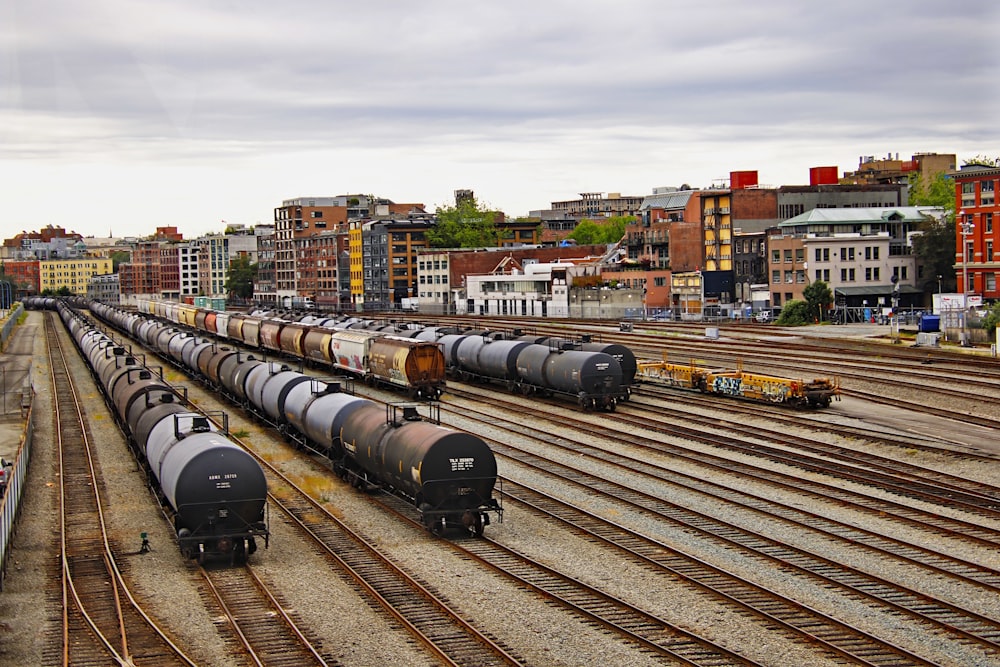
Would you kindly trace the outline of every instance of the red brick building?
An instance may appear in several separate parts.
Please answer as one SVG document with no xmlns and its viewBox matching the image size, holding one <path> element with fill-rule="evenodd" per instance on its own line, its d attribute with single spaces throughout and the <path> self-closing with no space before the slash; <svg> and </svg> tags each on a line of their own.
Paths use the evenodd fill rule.
<svg viewBox="0 0 1000 667">
<path fill-rule="evenodd" d="M 1000 228 L 1000 208 L 996 193 L 1000 184 L 1000 166 L 967 165 L 951 174 L 955 182 L 956 212 L 956 243 L 955 268 L 959 291 L 974 295 L 981 295 L 984 301 L 993 301 L 1000 298 L 1000 291 L 997 284 L 997 275 L 1000 271 Z M 968 285 L 965 278 L 967 273 Z"/>
<path fill-rule="evenodd" d="M 161 241 L 143 241 L 136 244 L 133 249 L 131 262 L 119 264 L 121 291 L 123 296 L 135 295 L 152 296 L 159 296 L 162 288 L 161 273 Z"/>
<path fill-rule="evenodd" d="M 21 297 L 40 293 L 40 262 L 36 260 L 4 260 L 0 264 L 4 275 L 14 281 L 16 287 L 17 297 Z"/>
</svg>

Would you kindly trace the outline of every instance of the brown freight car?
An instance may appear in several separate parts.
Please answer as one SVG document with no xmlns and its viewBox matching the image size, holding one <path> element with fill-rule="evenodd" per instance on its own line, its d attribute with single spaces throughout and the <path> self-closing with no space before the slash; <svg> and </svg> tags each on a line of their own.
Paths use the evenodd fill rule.
<svg viewBox="0 0 1000 667">
<path fill-rule="evenodd" d="M 303 356 L 309 360 L 318 363 L 331 363 L 331 353 L 330 346 L 332 336 L 335 330 L 326 328 L 319 326 L 308 326 L 302 343 L 303 351 Z"/>
<path fill-rule="evenodd" d="M 301 358 L 305 357 L 304 344 L 304 338 L 310 327 L 306 325 L 295 323 L 284 324 L 279 335 L 279 343 L 281 351 L 290 355 Z"/>
<path fill-rule="evenodd" d="M 443 392 L 446 384 L 446 367 L 443 352 L 438 344 L 414 339 L 387 335 L 376 338 L 371 341 L 367 362 L 368 370 L 372 378 L 378 381 L 407 389 L 412 397 L 438 398 Z"/>
</svg>

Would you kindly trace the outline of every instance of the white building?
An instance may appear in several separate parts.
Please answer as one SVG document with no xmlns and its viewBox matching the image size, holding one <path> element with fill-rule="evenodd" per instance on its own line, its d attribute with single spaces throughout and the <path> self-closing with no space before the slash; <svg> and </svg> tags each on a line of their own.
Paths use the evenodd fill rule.
<svg viewBox="0 0 1000 667">
<path fill-rule="evenodd" d="M 495 274 L 466 276 L 465 297 L 455 301 L 457 314 L 494 315 L 513 315 L 531 317 L 568 317 L 568 273 L 575 265 L 566 263 L 534 263 L 527 260 L 522 269 L 512 266 L 509 273 L 502 272 L 507 268 L 502 262 Z"/>
</svg>

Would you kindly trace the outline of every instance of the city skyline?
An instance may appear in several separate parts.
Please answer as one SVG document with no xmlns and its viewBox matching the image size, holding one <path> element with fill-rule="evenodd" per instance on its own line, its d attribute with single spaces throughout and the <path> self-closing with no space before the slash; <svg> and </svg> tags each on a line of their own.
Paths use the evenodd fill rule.
<svg viewBox="0 0 1000 667">
<path fill-rule="evenodd" d="M 156 9 L 115 0 L 69 6 L 45 1 L 0 7 L 0 123 L 4 237 L 51 224 L 89 236 L 147 234 L 159 226 L 175 226 L 189 239 L 226 225 L 268 223 L 284 198 L 364 193 L 434 208 L 452 203 L 455 189 L 472 189 L 481 203 L 515 217 L 588 192 L 648 195 L 656 186 L 716 186 L 733 171 L 756 170 L 762 185 L 808 184 L 810 167 L 836 166 L 839 173 L 857 170 L 860 157 L 954 152 L 959 161 L 1000 155 L 995 119 L 998 11 L 992 2 L 977 0 L 947 6 L 929 1 L 819 4 L 779 0 L 754 4 L 734 2 L 511 3 L 483 6 L 440 0 L 397 11 L 390 3 L 172 3 Z"/>
</svg>

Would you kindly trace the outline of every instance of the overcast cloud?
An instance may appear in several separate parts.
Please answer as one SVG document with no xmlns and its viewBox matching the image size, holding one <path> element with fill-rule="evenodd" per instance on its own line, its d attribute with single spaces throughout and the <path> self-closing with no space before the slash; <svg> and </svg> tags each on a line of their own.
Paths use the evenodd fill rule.
<svg viewBox="0 0 1000 667">
<path fill-rule="evenodd" d="M 0 10 L 0 235 L 56 224 L 89 235 L 146 234 L 159 225 L 176 225 L 188 237 L 221 228 L 221 222 L 271 222 L 273 208 L 290 197 L 367 193 L 429 206 L 452 204 L 454 189 L 472 188 L 481 202 L 517 216 L 590 191 L 641 195 L 660 185 L 708 187 L 736 170 L 758 170 L 762 185 L 807 184 L 810 167 L 836 165 L 841 172 L 857 169 L 859 156 L 927 152 L 956 153 L 960 161 L 979 155 L 999 157 L 997 72 L 1000 65 L 1000 17 L 995 0 L 842 2 L 649 0 L 461 2 L 454 0 L 340 2 L 183 0 L 133 1 L 1 0 Z"/>
</svg>

